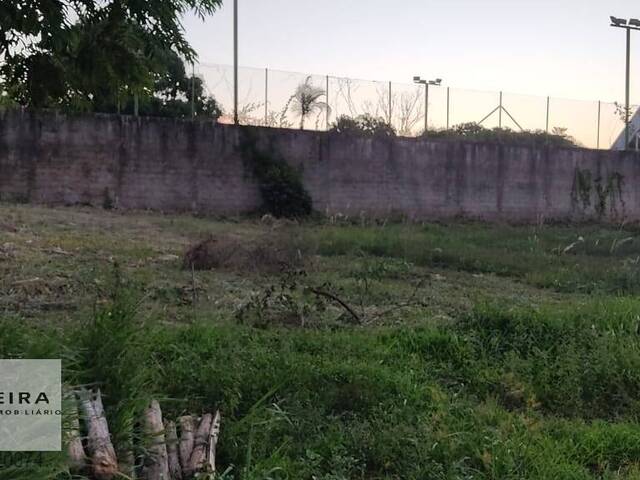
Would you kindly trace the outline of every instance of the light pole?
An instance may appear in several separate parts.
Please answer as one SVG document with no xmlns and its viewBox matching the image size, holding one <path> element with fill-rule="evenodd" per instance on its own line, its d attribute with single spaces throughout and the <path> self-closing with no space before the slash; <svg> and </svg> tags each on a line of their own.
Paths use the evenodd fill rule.
<svg viewBox="0 0 640 480">
<path fill-rule="evenodd" d="M 239 124 L 238 111 L 238 0 L 234 0 L 233 13 L 234 18 L 233 22 L 234 38 L 234 124 Z"/>
<path fill-rule="evenodd" d="M 437 86 L 441 86 L 442 79 L 438 78 L 434 80 L 425 80 L 418 76 L 414 76 L 413 79 L 414 83 L 419 84 L 423 84 L 425 87 L 425 112 L 424 116 L 425 118 L 424 131 L 426 136 L 428 129 L 428 113 L 429 87 L 430 85 Z"/>
<path fill-rule="evenodd" d="M 625 109 L 624 113 L 625 119 L 625 145 L 624 150 L 628 149 L 630 137 L 630 60 L 631 38 L 631 30 L 640 30 L 640 20 L 636 19 L 632 19 L 628 20 L 611 16 L 610 18 L 612 27 L 621 28 L 626 29 L 626 72 L 625 95 Z"/>
</svg>

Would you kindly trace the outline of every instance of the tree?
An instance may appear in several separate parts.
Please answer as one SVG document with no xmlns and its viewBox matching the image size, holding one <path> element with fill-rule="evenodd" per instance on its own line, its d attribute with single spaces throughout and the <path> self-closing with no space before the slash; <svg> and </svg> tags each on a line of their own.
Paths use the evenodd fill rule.
<svg viewBox="0 0 640 480">
<path fill-rule="evenodd" d="M 314 112 L 328 112 L 329 108 L 328 103 L 320 100 L 324 96 L 326 96 L 326 91 L 311 84 L 311 75 L 306 80 L 297 87 L 295 92 L 288 102 L 292 104 L 292 108 L 300 117 L 300 129 L 304 129 L 305 118 Z"/>
<path fill-rule="evenodd" d="M 197 56 L 184 37 L 181 16 L 188 11 L 193 11 L 202 18 L 214 12 L 220 5 L 222 0 L 156 0 L 150 1 L 128 0 L 41 0 L 37 1 L 20 0 L 13 2 L 3 2 L 0 7 L 0 56 L 5 58 L 0 72 L 6 92 L 22 104 L 36 107 L 73 105 L 77 108 L 87 107 L 97 99 L 118 98 L 122 95 L 148 91 L 153 87 L 155 76 L 164 70 L 163 55 L 170 51 L 190 62 Z"/>
</svg>

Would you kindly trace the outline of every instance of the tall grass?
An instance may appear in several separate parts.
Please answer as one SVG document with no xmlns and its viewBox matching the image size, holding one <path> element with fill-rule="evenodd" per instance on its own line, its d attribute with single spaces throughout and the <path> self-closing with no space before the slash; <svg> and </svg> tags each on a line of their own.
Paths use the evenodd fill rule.
<svg viewBox="0 0 640 480">
<path fill-rule="evenodd" d="M 408 328 L 318 330 L 258 329 L 235 325 L 217 326 L 203 323 L 174 327 L 156 321 L 142 322 L 134 300 L 120 292 L 98 310 L 89 325 L 62 333 L 51 329 L 17 328 L 17 319 L 6 319 L 0 330 L 0 356 L 65 356 L 67 384 L 97 380 L 106 395 L 107 413 L 118 442 L 131 440 L 140 406 L 149 396 L 160 397 L 167 416 L 222 408 L 223 425 L 218 462 L 235 479 L 367 479 L 390 478 L 414 479 L 477 478 L 486 479 L 555 478 L 637 478 L 640 449 L 640 431 L 637 426 L 640 379 L 639 301 L 625 298 L 592 303 L 581 309 L 549 310 L 512 309 L 483 304 L 458 323 Z M 61 456 L 45 455 L 49 464 L 17 474 L 4 469 L 5 478 L 69 479 L 61 469 Z"/>
</svg>

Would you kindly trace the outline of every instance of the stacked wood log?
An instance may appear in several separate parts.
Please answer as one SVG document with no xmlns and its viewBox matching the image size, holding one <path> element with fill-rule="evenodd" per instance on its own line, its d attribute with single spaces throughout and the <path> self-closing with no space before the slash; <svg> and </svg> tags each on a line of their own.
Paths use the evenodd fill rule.
<svg viewBox="0 0 640 480">
<path fill-rule="evenodd" d="M 74 394 L 79 406 L 80 415 L 72 411 L 71 426 L 66 436 L 66 440 L 70 470 L 75 473 L 81 473 L 95 480 L 110 480 L 118 478 L 127 478 L 145 480 L 188 480 L 200 473 L 215 473 L 215 455 L 220 429 L 221 416 L 219 411 L 199 417 L 189 415 L 181 417 L 176 422 L 164 419 L 159 403 L 154 400 L 149 404 L 141 419 L 140 424 L 145 442 L 144 457 L 139 462 L 139 469 L 134 466 L 133 452 L 125 452 L 119 464 L 104 412 L 100 390 L 91 391 L 83 390 Z"/>
</svg>

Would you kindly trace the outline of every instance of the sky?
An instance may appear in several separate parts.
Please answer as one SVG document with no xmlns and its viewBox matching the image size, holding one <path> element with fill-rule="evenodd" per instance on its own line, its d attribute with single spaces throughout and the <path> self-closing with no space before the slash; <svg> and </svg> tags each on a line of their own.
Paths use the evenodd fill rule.
<svg viewBox="0 0 640 480">
<path fill-rule="evenodd" d="M 324 0 L 239 0 L 239 65 L 367 79 L 411 83 L 413 75 L 443 79 L 443 84 L 452 87 L 588 100 L 619 101 L 624 99 L 625 31 L 609 27 L 609 15 L 640 18 L 639 0 Z M 233 1 L 225 0 L 222 8 L 203 22 L 190 14 L 183 20 L 187 36 L 203 63 L 233 64 Z M 640 30 L 632 41 L 632 89 L 632 102 L 640 102 Z"/>
</svg>

